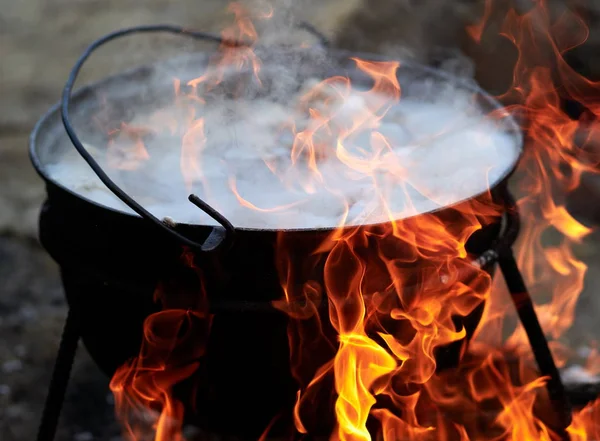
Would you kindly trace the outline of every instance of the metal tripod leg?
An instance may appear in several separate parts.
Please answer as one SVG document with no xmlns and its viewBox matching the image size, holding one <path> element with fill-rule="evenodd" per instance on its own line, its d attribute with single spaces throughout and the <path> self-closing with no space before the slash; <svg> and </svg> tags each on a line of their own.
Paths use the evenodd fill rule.
<svg viewBox="0 0 600 441">
<path fill-rule="evenodd" d="M 70 310 L 67 316 L 49 388 L 37 436 L 37 441 L 53 441 L 55 437 L 57 426 L 73 364 L 80 335 L 79 332 L 79 326 L 74 313 Z"/>
<path fill-rule="evenodd" d="M 544 333 L 538 319 L 530 296 L 516 262 L 512 248 L 506 247 L 499 255 L 498 262 L 509 290 L 512 300 L 515 305 L 519 318 L 524 328 L 537 364 L 541 374 L 549 378 L 546 385 L 551 402 L 559 419 L 558 423 L 563 432 L 563 438 L 569 439 L 565 430 L 571 423 L 572 416 L 570 403 Z"/>
</svg>

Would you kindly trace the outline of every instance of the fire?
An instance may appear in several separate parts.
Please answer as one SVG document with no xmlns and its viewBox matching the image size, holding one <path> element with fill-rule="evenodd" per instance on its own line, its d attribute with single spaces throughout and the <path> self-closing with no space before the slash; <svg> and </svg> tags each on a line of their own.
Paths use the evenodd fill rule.
<svg viewBox="0 0 600 441">
<path fill-rule="evenodd" d="M 182 268 L 163 281 L 157 288 L 154 299 L 162 306 L 162 311 L 149 316 L 144 323 L 143 343 L 138 356 L 117 370 L 111 381 L 110 387 L 114 395 L 119 417 L 124 424 L 124 434 L 131 440 L 153 439 L 157 441 L 184 441 L 181 433 L 184 408 L 182 403 L 173 397 L 173 387 L 193 374 L 198 368 L 198 359 L 204 354 L 211 321 L 205 294 L 202 289 L 202 272 L 194 266 L 192 253 L 185 252 L 181 257 Z M 180 295 L 174 300 L 169 294 L 175 291 Z"/>
<path fill-rule="evenodd" d="M 122 122 L 121 129 L 110 132 L 111 139 L 108 145 L 107 154 L 108 163 L 109 167 L 121 170 L 135 170 L 150 158 L 143 141 L 143 137 L 151 131 L 143 127 L 133 127 Z"/>
<path fill-rule="evenodd" d="M 397 71 L 401 63 L 354 59 L 355 66 L 372 80 L 371 91 L 353 92 L 350 78 L 330 77 L 310 88 L 300 100 L 297 107 L 311 117 L 305 127 L 290 121 L 292 169 L 283 170 L 265 158 L 265 165 L 288 187 L 310 194 L 323 186 L 337 196 L 320 167 L 323 158 L 334 158 L 344 165 L 350 178 L 371 180 L 375 185 L 374 199 L 384 204 L 389 221 L 379 225 L 353 226 L 347 200 L 338 227 L 315 242 L 306 241 L 300 246 L 307 252 L 297 256 L 298 241 L 286 232 L 277 233 L 276 264 L 284 296 L 273 305 L 287 316 L 291 371 L 299 386 L 292 416 L 297 433 L 329 437 L 331 441 L 410 440 L 479 441 L 558 440 L 565 427 L 557 427 L 545 388 L 547 378 L 540 377 L 531 361 L 525 332 L 517 325 L 502 347 L 499 342 L 506 319 L 514 314 L 500 282 L 493 282 L 489 272 L 475 263 L 477 256 L 468 251 L 467 242 L 473 235 L 499 221 L 503 211 L 490 192 L 441 212 L 410 217 L 411 203 L 399 214 L 388 205 L 390 189 L 378 182 L 378 172 L 394 177 L 396 186 L 407 191 L 407 164 L 395 156 L 380 129 L 381 119 L 402 97 Z M 574 218 L 565 207 L 568 193 L 577 188 L 583 173 L 598 173 L 598 159 L 588 152 L 588 145 L 597 139 L 596 119 L 600 110 L 594 99 L 600 86 L 578 75 L 564 62 L 564 52 L 585 42 L 587 31 L 581 19 L 570 12 L 553 21 L 543 0 L 523 15 L 511 10 L 503 19 L 501 33 L 520 50 L 511 88 L 501 98 L 508 106 L 499 115 L 510 112 L 520 116 L 528 145 L 516 176 L 521 196 L 517 202 L 523 222 L 517 249 L 518 263 L 533 294 L 540 320 L 557 356 L 569 352 L 559 344 L 561 336 L 572 326 L 577 298 L 582 289 L 587 266 L 577 258 L 572 247 L 586 238 L 591 229 Z M 196 275 L 196 283 L 182 285 L 179 273 L 174 274 L 156 291 L 162 310 L 150 316 L 144 325 L 144 339 L 139 356 L 119 369 L 111 382 L 119 415 L 129 439 L 182 440 L 183 402 L 173 394 L 173 387 L 193 376 L 202 360 L 211 325 L 207 296 L 190 252 L 184 254 L 182 267 Z M 205 74 L 187 83 L 188 93 L 176 81 L 177 103 L 187 115 L 183 124 L 165 118 L 169 132 L 182 133 L 181 174 L 189 191 L 203 183 L 202 154 L 208 135 L 201 112 L 206 103 L 201 94 L 222 84 L 225 72 L 250 70 L 260 85 L 261 62 L 253 48 L 258 36 L 248 12 L 234 2 L 235 25 L 222 32 L 225 40 L 242 40 L 250 44 L 236 48 L 224 42 Z M 573 414 L 573 422 L 566 430 L 573 441 L 600 439 L 600 400 Z M 138 132 L 124 126 L 121 132 L 133 138 L 135 147 L 116 157 L 114 168 L 134 169 L 150 158 Z M 564 96 L 584 104 L 593 117 L 574 121 L 560 107 Z M 494 0 L 487 0 L 483 20 L 467 29 L 474 41 L 482 42 L 494 9 Z M 285 211 L 290 206 L 260 207 L 239 192 L 232 177 L 229 186 L 241 207 L 261 212 Z M 379 96 L 359 108 L 338 106 L 366 96 Z M 548 247 L 541 238 L 551 230 L 560 236 L 559 242 Z M 366 133 L 369 145 L 355 145 Z M 330 433 L 313 433 L 325 426 Z M 542 57 L 542 47 L 552 57 Z"/>
<path fill-rule="evenodd" d="M 539 1 L 534 9 L 522 15 L 512 11 L 503 19 L 502 32 L 519 50 L 519 57 L 514 69 L 513 86 L 502 98 L 519 103 L 509 106 L 516 112 L 523 115 L 528 144 L 521 166 L 520 178 L 518 184 L 523 195 L 518 201 L 520 213 L 524 221 L 517 247 L 519 264 L 538 304 L 538 313 L 546 331 L 556 340 L 572 325 L 577 298 L 583 287 L 586 265 L 574 256 L 573 245 L 579 243 L 592 230 L 571 216 L 565 207 L 569 192 L 578 188 L 582 173 L 598 173 L 598 159 L 587 153 L 589 138 L 577 143 L 578 133 L 586 122 L 571 119 L 561 107 L 560 98 L 570 98 L 586 106 L 597 117 L 599 109 L 593 103 L 593 96 L 598 93 L 599 86 L 580 76 L 567 65 L 562 55 L 570 49 L 584 43 L 587 37 L 587 29 L 581 19 L 572 13 L 566 12 L 553 22 L 545 1 Z M 510 305 L 490 305 L 488 313 L 496 317 L 508 318 L 512 313 Z M 553 230 L 561 234 L 561 244 L 550 247 L 542 243 L 542 235 Z M 527 345 L 522 329 L 516 329 L 509 341 L 514 347 Z M 552 54 L 551 61 L 540 59 L 542 50 Z M 489 0 L 485 11 L 490 11 L 494 2 Z M 558 73 L 558 78 L 552 77 L 554 68 Z M 500 296 L 495 296 L 491 301 L 496 303 Z M 569 34 L 563 32 L 568 26 Z"/>
</svg>

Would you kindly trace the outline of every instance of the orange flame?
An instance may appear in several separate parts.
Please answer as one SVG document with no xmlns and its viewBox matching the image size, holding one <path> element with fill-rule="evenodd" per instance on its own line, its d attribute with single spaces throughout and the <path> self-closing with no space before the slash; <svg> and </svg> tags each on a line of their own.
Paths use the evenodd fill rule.
<svg viewBox="0 0 600 441">
<path fill-rule="evenodd" d="M 116 130 L 110 133 L 111 137 L 107 150 L 107 158 L 108 166 L 115 169 L 124 170 L 134 170 L 141 166 L 142 163 L 150 158 L 143 141 L 143 136 L 151 132 L 147 129 L 142 127 L 133 127 L 122 122 L 120 130 Z"/>
<path fill-rule="evenodd" d="M 591 230 L 573 217 L 566 209 L 567 194 L 579 186 L 582 173 L 598 173 L 598 159 L 590 155 L 586 144 L 590 138 L 577 142 L 583 123 L 595 127 L 595 123 L 571 119 L 561 108 L 561 98 L 567 98 L 583 104 L 597 117 L 598 111 L 591 98 L 600 92 L 599 85 L 586 80 L 569 67 L 563 57 L 565 52 L 584 43 L 587 38 L 587 28 L 581 19 L 572 12 L 566 12 L 553 22 L 546 1 L 539 1 L 534 8 L 521 16 L 512 10 L 502 21 L 502 34 L 520 50 L 518 60 L 514 68 L 513 86 L 502 98 L 517 103 L 511 106 L 514 111 L 524 116 L 528 145 L 522 160 L 519 184 L 523 196 L 519 201 L 519 208 L 524 222 L 517 247 L 519 264 L 535 299 L 539 302 L 537 310 L 544 328 L 556 340 L 572 325 L 577 298 L 582 289 L 587 266 L 576 259 L 572 250 L 573 245 L 581 241 Z M 500 305 L 496 296 L 489 307 L 488 315 L 495 318 L 494 326 L 500 325 L 499 317 L 505 318 L 513 314 L 507 304 Z M 562 236 L 560 245 L 545 246 L 541 237 L 554 231 Z M 508 342 L 514 346 L 526 346 L 525 334 L 518 328 Z M 484 327 L 480 333 L 489 335 L 492 331 Z"/>
<path fill-rule="evenodd" d="M 355 66 L 373 80 L 370 91 L 355 91 L 349 78 L 337 76 L 323 80 L 302 96 L 297 107 L 310 117 L 305 126 L 289 121 L 294 138 L 290 149 L 291 169 L 282 170 L 265 158 L 266 167 L 288 186 L 310 194 L 325 187 L 345 208 L 336 230 L 312 238 L 277 233 L 276 263 L 284 296 L 273 305 L 287 314 L 292 373 L 299 385 L 293 416 L 296 431 L 309 435 L 326 420 L 332 441 L 406 440 L 481 441 L 558 440 L 561 427 L 555 427 L 543 378 L 532 368 L 524 330 L 518 326 L 502 347 L 500 342 L 505 319 L 514 313 L 501 295 L 501 287 L 467 250 L 467 241 L 477 232 L 499 221 L 503 208 L 494 203 L 490 192 L 439 212 L 410 217 L 411 200 L 400 214 L 391 210 L 389 189 L 376 178 L 381 172 L 393 177 L 394 185 L 406 191 L 409 164 L 396 157 L 380 129 L 382 117 L 402 98 L 397 73 L 400 62 L 377 62 L 354 58 Z M 577 298 L 582 288 L 587 266 L 576 258 L 572 248 L 592 231 L 567 212 L 567 195 L 578 186 L 583 173 L 598 173 L 598 161 L 586 148 L 599 137 L 596 121 L 600 108 L 591 97 L 599 96 L 600 86 L 578 75 L 564 62 L 564 52 L 583 43 L 588 35 L 582 20 L 570 12 L 552 21 L 545 1 L 540 0 L 524 15 L 512 10 L 503 18 L 500 32 L 520 50 L 510 90 L 500 98 L 508 104 L 496 117 L 510 112 L 522 117 L 527 145 L 517 176 L 521 196 L 518 205 L 524 222 L 517 248 L 519 265 L 537 303 L 537 313 L 557 355 L 561 346 L 558 340 L 573 323 Z M 182 403 L 173 398 L 172 387 L 195 373 L 211 325 L 205 293 L 199 288 L 194 301 L 181 302 L 182 287 L 174 281 L 167 290 L 163 287 L 157 291 L 164 310 L 147 318 L 143 346 L 138 357 L 118 370 L 110 384 L 129 439 L 140 440 L 152 431 L 155 441 L 181 440 Z M 226 72 L 251 70 L 259 85 L 261 63 L 252 46 L 258 37 L 249 14 L 236 2 L 230 6 L 237 23 L 222 33 L 226 40 L 246 40 L 250 45 L 236 48 L 225 42 L 205 74 L 187 83 L 192 90 L 187 115 L 181 153 L 181 171 L 188 190 L 203 180 L 202 153 L 207 140 L 202 93 L 222 83 Z M 353 226 L 348 202 L 329 182 L 321 166 L 324 158 L 336 158 L 352 180 L 365 179 L 374 184 L 373 201 L 383 206 L 389 221 L 378 225 Z M 568 433 L 574 441 L 600 438 L 600 400 L 575 413 Z M 232 176 L 229 189 L 242 207 L 263 213 L 284 211 L 296 204 L 262 208 L 241 195 Z M 561 97 L 583 103 L 594 118 L 574 121 L 561 109 Z M 136 146 L 114 165 L 131 170 L 149 158 L 136 137 Z M 466 31 L 481 44 L 495 10 L 493 0 L 487 0 L 483 20 Z M 560 235 L 558 242 L 547 246 L 541 236 L 550 232 Z M 367 133 L 368 145 L 357 145 L 358 135 Z M 418 188 L 435 202 L 437 195 Z M 170 120 L 170 132 L 182 129 Z M 194 269 L 189 255 L 185 256 L 188 267 Z M 181 84 L 176 82 L 176 93 L 181 97 Z M 353 108 L 354 99 L 365 100 Z"/>
<path fill-rule="evenodd" d="M 182 257 L 186 270 L 196 274 L 196 284 L 191 286 L 185 282 L 188 278 L 180 276 L 187 273 L 180 271 L 159 285 L 155 293 L 155 298 L 162 306 L 163 310 L 148 317 L 145 322 L 143 340 L 139 355 L 117 370 L 110 383 L 110 387 L 115 397 L 117 415 L 123 424 L 125 435 L 130 441 L 150 438 L 156 441 L 183 441 L 181 429 L 184 405 L 173 397 L 172 390 L 175 385 L 188 378 L 197 370 L 199 364 L 198 359 L 203 355 L 211 321 L 204 291 L 200 289 L 202 277 L 201 272 L 193 266 L 193 253 L 185 252 Z M 170 292 L 178 292 L 179 298 L 175 300 L 170 296 Z"/>
</svg>

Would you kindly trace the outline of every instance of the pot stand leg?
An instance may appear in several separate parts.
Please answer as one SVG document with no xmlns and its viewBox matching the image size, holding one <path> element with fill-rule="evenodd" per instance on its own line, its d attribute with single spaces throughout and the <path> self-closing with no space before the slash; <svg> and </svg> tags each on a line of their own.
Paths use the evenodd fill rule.
<svg viewBox="0 0 600 441">
<path fill-rule="evenodd" d="M 69 310 L 63 331 L 46 400 L 37 436 L 37 441 L 53 441 L 55 437 L 58 422 L 73 364 L 80 335 L 77 320 L 73 311 Z"/>
<path fill-rule="evenodd" d="M 571 407 L 563 384 L 544 333 L 542 329 L 535 311 L 534 306 L 516 262 L 512 249 L 508 247 L 499 254 L 498 262 L 509 290 L 511 297 L 527 336 L 538 367 L 542 375 L 548 377 L 546 385 L 549 396 L 557 416 L 563 439 L 569 439 L 566 429 L 571 424 Z"/>
</svg>

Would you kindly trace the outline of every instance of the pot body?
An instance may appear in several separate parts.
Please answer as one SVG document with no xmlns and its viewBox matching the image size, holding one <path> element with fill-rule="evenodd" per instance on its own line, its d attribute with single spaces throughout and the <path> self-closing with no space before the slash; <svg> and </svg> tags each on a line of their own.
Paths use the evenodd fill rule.
<svg viewBox="0 0 600 441">
<path fill-rule="evenodd" d="M 244 435 L 256 440 L 265 428 L 278 417 L 282 427 L 290 426 L 282 415 L 290 415 L 298 387 L 298 378 L 292 375 L 288 334 L 291 319 L 272 305 L 272 301 L 283 298 L 284 294 L 278 269 L 276 246 L 278 239 L 295 245 L 289 251 L 295 264 L 301 266 L 315 248 L 331 232 L 327 230 L 280 231 L 240 230 L 231 249 L 216 262 L 205 260 L 198 261 L 212 318 L 205 351 L 199 359 L 196 377 L 177 386 L 177 394 L 188 404 L 186 414 L 194 423 L 220 434 Z M 82 340 L 96 363 L 109 376 L 127 361 L 139 353 L 146 319 L 161 309 L 154 298 L 159 282 L 172 281 L 185 284 L 189 274 L 181 263 L 182 248 L 171 236 L 159 233 L 152 224 L 139 217 L 105 207 L 80 197 L 51 179 L 45 170 L 45 165 L 58 159 L 69 143 L 61 123 L 58 107 L 54 107 L 35 127 L 31 140 L 32 162 L 46 183 L 48 196 L 40 217 L 40 238 L 43 245 L 60 267 L 66 296 L 71 309 L 80 319 Z M 143 85 L 155 81 L 154 68 L 146 67 L 106 79 L 95 85 L 85 87 L 74 95 L 71 106 L 77 127 L 88 128 L 86 135 L 93 136 L 93 130 L 88 126 L 105 102 L 114 102 L 110 115 L 115 121 L 126 121 L 132 104 L 143 106 L 157 102 L 152 89 Z M 408 84 L 412 81 L 437 81 L 443 86 L 452 81 L 469 90 L 489 109 L 498 108 L 498 104 L 483 92 L 446 74 L 403 62 L 401 83 Z M 332 357 L 337 340 L 328 317 L 327 303 L 324 299 L 319 308 L 323 324 L 322 337 L 326 342 L 311 356 L 324 362 Z M 467 245 L 468 251 L 476 255 L 490 248 L 500 233 L 500 224 L 492 224 L 474 234 Z M 441 349 L 436 356 L 439 369 L 455 366 L 459 361 L 461 343 Z M 213 227 L 180 225 L 177 231 L 200 243 L 209 236 Z M 320 63 L 298 63 L 298 78 L 324 77 L 322 61 L 319 57 Z M 483 309 L 481 305 L 468 316 L 458 320 L 470 338 L 479 322 Z M 194 310 L 194 302 L 181 293 L 171 301 L 177 308 Z M 308 276 L 323 286 L 323 266 L 316 265 Z M 331 418 L 326 417 L 322 429 L 310 433 L 330 433 Z M 207 56 L 200 54 L 193 62 L 201 66 Z M 181 292 L 200 288 L 190 281 Z M 517 132 L 515 123 L 507 120 L 508 131 Z M 352 54 L 340 53 L 331 56 L 345 60 Z M 504 184 L 510 170 L 506 170 L 505 180 L 492 184 L 497 188 Z M 171 91 L 172 85 L 170 75 L 164 89 Z M 441 209 L 438 214 L 442 217 L 452 209 Z M 414 270 L 418 274 L 420 262 L 416 262 Z M 355 72 L 353 67 L 340 72 Z M 419 87 L 413 92 L 419 97 Z"/>
<path fill-rule="evenodd" d="M 299 384 L 291 373 L 287 315 L 273 307 L 271 302 L 284 296 L 276 264 L 276 231 L 238 231 L 233 247 L 222 259 L 219 275 L 207 268 L 203 275 L 211 308 L 212 322 L 207 344 L 194 385 L 194 409 L 191 413 L 194 422 L 218 433 L 226 433 L 259 435 L 283 409 L 292 409 Z M 66 295 L 70 308 L 80 317 L 82 340 L 93 359 L 107 375 L 113 375 L 117 368 L 139 353 L 143 335 L 144 319 L 160 309 L 153 297 L 159 281 L 175 277 L 182 270 L 181 247 L 168 236 L 156 232 L 155 227 L 140 218 L 104 209 L 77 197 L 50 182 L 47 186 L 48 196 L 40 217 L 40 238 L 43 245 L 60 266 Z M 295 250 L 294 260 L 302 262 L 329 231 L 311 231 L 289 232 L 289 241 L 304 245 Z M 477 254 L 491 247 L 499 233 L 500 225 L 493 224 L 478 232 L 467 245 L 470 252 Z M 461 348 L 460 344 L 444 348 L 437 355 L 438 368 L 442 369 L 457 365 Z M 483 304 L 460 321 L 470 338 L 479 322 L 483 309 Z M 322 307 L 323 338 L 335 343 L 335 333 L 329 324 L 326 302 Z M 200 241 L 207 237 L 211 227 L 185 227 L 183 233 Z M 310 278 L 322 281 L 322 268 L 316 268 Z M 325 361 L 334 354 L 325 353 L 315 355 Z"/>
</svg>

